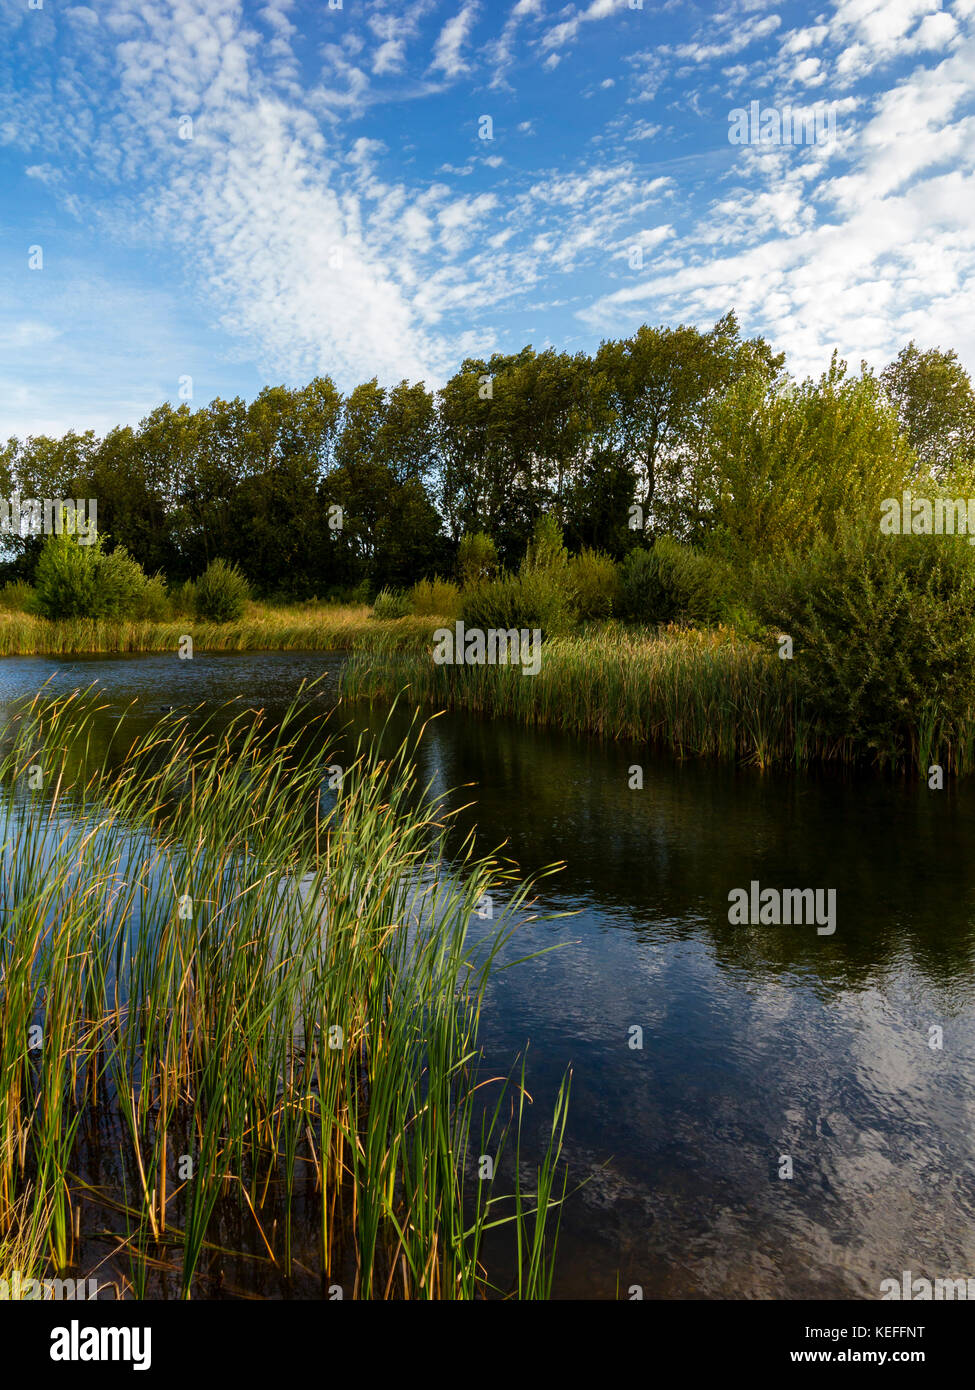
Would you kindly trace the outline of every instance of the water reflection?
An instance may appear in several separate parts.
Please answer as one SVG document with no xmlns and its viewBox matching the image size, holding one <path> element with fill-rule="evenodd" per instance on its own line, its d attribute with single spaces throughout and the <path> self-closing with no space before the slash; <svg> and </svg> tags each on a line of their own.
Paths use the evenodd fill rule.
<svg viewBox="0 0 975 1390">
<path fill-rule="evenodd" d="M 524 927 L 509 956 L 564 941 L 563 948 L 495 977 L 482 1036 L 493 1062 L 505 1068 L 530 1038 L 528 1075 L 541 1128 L 566 1063 L 575 1069 L 567 1151 L 574 1179 L 589 1179 L 566 1210 L 558 1293 L 605 1298 L 639 1283 L 646 1297 L 878 1297 L 880 1281 L 909 1269 L 916 1275 L 975 1277 L 975 1162 L 972 1147 L 975 1064 L 975 869 L 968 853 L 975 827 L 975 793 L 828 775 L 799 778 L 672 762 L 641 750 L 455 715 L 431 722 L 419 756 L 424 777 L 473 805 L 460 815 L 456 835 L 476 824 L 484 850 L 501 844 L 526 873 L 563 859 L 566 869 L 544 887 L 543 907 L 577 915 Z M 134 699 L 134 727 L 151 722 L 168 703 L 182 710 L 239 697 L 240 707 L 280 710 L 303 679 L 325 678 L 314 700 L 326 703 L 342 659 L 335 655 L 282 653 L 198 655 L 191 663 L 166 656 L 7 659 L 0 664 L 0 705 L 33 692 L 54 672 L 51 688 L 61 693 L 97 681 L 108 705 L 97 725 L 106 749 L 122 710 Z M 837 931 L 827 938 L 811 927 L 731 927 L 728 892 L 755 879 L 764 886 L 836 889 Z M 381 726 L 387 711 L 344 706 L 334 715 L 349 748 L 360 730 Z M 402 737 L 410 717 L 405 709 L 392 722 L 391 735 Z M 644 789 L 630 790 L 629 770 L 643 765 Z M 941 1049 L 928 1046 L 932 1025 L 944 1029 Z M 792 1160 L 792 1180 L 778 1176 L 784 1156 Z M 642 1049 L 629 1046 L 634 1025 L 642 1029 Z"/>
</svg>

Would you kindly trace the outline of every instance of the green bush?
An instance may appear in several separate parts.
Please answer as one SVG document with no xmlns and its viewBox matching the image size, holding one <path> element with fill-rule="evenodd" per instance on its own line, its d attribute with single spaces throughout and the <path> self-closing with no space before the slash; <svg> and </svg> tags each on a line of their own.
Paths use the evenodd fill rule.
<svg viewBox="0 0 975 1390">
<path fill-rule="evenodd" d="M 406 616 L 412 611 L 410 599 L 408 595 L 400 591 L 384 588 L 377 594 L 373 604 L 372 617 L 379 619 L 399 619 Z"/>
<path fill-rule="evenodd" d="M 461 617 L 467 626 L 483 629 L 540 628 L 544 636 L 554 635 L 571 627 L 573 620 L 572 592 L 564 578 L 560 584 L 559 578 L 546 571 L 533 571 L 515 576 L 506 574 L 467 590 L 462 594 Z"/>
<path fill-rule="evenodd" d="M 141 616 L 140 611 L 149 581 L 142 568 L 129 554 L 125 547 L 119 546 L 109 554 L 103 554 L 98 557 L 96 583 L 99 599 L 99 611 L 97 616 L 118 617 Z"/>
<path fill-rule="evenodd" d="M 6 582 L 0 592 L 0 610 L 15 612 L 27 612 L 32 610 L 34 593 L 32 586 L 24 581 L 16 580 Z"/>
<path fill-rule="evenodd" d="M 237 567 L 218 558 L 211 562 L 196 584 L 195 602 L 197 614 L 202 618 L 219 623 L 233 621 L 241 617 L 249 594 L 249 587 L 246 580 Z"/>
<path fill-rule="evenodd" d="M 71 533 L 50 535 L 45 541 L 35 568 L 33 597 L 30 601 L 32 611 L 53 620 L 78 617 L 99 618 L 133 617 L 143 599 L 148 581 L 141 567 L 121 545 L 108 554 L 104 549 L 105 537 L 99 534 L 91 544 L 81 545 Z"/>
<path fill-rule="evenodd" d="M 173 606 L 168 594 L 164 578 L 158 574 L 146 579 L 144 587 L 133 608 L 133 616 L 146 621 L 160 622 L 172 617 Z"/>
<path fill-rule="evenodd" d="M 197 591 L 196 584 L 191 580 L 187 580 L 172 592 L 169 599 L 171 614 L 178 617 L 195 617 L 197 612 L 197 603 L 196 599 Z"/>
<path fill-rule="evenodd" d="M 940 739 L 952 741 L 968 726 L 975 695 L 975 553 L 956 537 L 925 535 L 880 535 L 876 520 L 841 521 L 832 540 L 823 537 L 808 552 L 786 554 L 757 577 L 755 604 L 762 617 L 794 640 L 790 666 L 806 708 L 825 732 L 840 737 L 847 736 L 885 756 L 898 757 L 913 747 L 923 719 Z"/>
<path fill-rule="evenodd" d="M 621 592 L 619 568 L 610 557 L 590 549 L 585 549 L 569 561 L 568 576 L 577 615 L 582 622 L 605 621 L 612 617 L 618 606 Z"/>
<path fill-rule="evenodd" d="M 409 596 L 412 612 L 417 615 L 454 617 L 458 615 L 460 610 L 461 596 L 458 585 L 448 580 L 436 578 L 419 580 L 410 591 Z"/>
<path fill-rule="evenodd" d="M 522 626 L 522 600 L 520 580 L 515 576 L 504 574 L 466 588 L 462 591 L 460 615 L 466 626 L 479 628 L 485 631 L 490 628 L 505 629 Z"/>
<path fill-rule="evenodd" d="M 715 622 L 727 617 L 733 598 L 730 568 L 723 562 L 665 536 L 659 536 L 650 550 L 639 549 L 631 551 L 622 564 L 619 613 L 629 621 L 661 624 L 682 620 L 698 623 Z"/>
<path fill-rule="evenodd" d="M 459 543 L 456 565 L 457 578 L 463 589 L 496 577 L 498 572 L 498 559 L 496 547 L 492 538 L 484 532 L 464 534 Z"/>
<path fill-rule="evenodd" d="M 564 543 L 562 529 L 555 516 L 547 512 L 536 521 L 532 539 L 528 546 L 521 568 L 522 575 L 538 571 L 563 570 L 568 566 L 568 554 Z"/>
</svg>

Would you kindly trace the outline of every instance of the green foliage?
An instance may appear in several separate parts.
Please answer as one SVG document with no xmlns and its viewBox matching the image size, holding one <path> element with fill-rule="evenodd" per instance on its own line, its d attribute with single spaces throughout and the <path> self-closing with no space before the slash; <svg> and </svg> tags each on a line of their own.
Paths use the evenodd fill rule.
<svg viewBox="0 0 975 1390">
<path fill-rule="evenodd" d="M 236 566 L 218 558 L 211 562 L 196 584 L 196 609 L 198 616 L 216 622 L 234 621 L 242 616 L 249 593 L 249 587 L 246 580 Z"/>
<path fill-rule="evenodd" d="M 525 575 L 540 571 L 564 571 L 568 563 L 568 555 L 564 543 L 562 529 L 555 516 L 547 512 L 536 521 L 532 538 L 521 566 L 521 573 Z"/>
<path fill-rule="evenodd" d="M 845 364 L 834 357 L 829 371 L 820 379 L 771 393 L 762 377 L 752 377 L 736 385 L 712 411 L 705 447 L 709 475 L 702 485 L 715 533 L 709 547 L 722 552 L 737 571 L 744 572 L 755 560 L 790 551 L 800 552 L 820 537 L 830 535 L 842 516 L 878 514 L 882 499 L 898 495 L 913 466 L 910 450 L 899 431 L 896 417 L 876 379 L 864 372 L 860 377 L 848 377 Z"/>
<path fill-rule="evenodd" d="M 409 592 L 410 609 L 415 615 L 454 617 L 459 615 L 461 603 L 461 593 L 458 585 L 448 580 L 436 578 L 419 580 Z"/>
<path fill-rule="evenodd" d="M 459 543 L 456 565 L 457 579 L 463 589 L 497 576 L 498 559 L 496 546 L 491 537 L 484 532 L 464 533 Z"/>
<path fill-rule="evenodd" d="M 133 608 L 132 616 L 145 621 L 163 622 L 173 614 L 173 608 L 163 577 L 157 574 L 148 578 Z"/>
<path fill-rule="evenodd" d="M 408 616 L 412 610 L 409 594 L 384 588 L 377 595 L 374 601 L 372 616 L 378 619 L 398 619 Z"/>
<path fill-rule="evenodd" d="M 32 586 L 24 581 L 18 580 L 14 580 L 6 582 L 0 590 L 0 611 L 17 612 L 28 612 L 32 610 L 34 596 Z"/>
<path fill-rule="evenodd" d="M 151 608 L 156 590 L 149 596 L 146 592 L 149 582 L 140 565 L 131 557 L 123 546 L 118 546 L 108 554 L 99 553 L 97 558 L 96 589 L 98 597 L 97 612 L 89 615 L 112 617 L 143 616 L 140 610 L 144 604 Z"/>
<path fill-rule="evenodd" d="M 568 578 L 574 598 L 575 611 L 579 619 L 584 622 L 604 621 L 610 619 L 617 610 L 621 595 L 620 568 L 610 557 L 587 548 L 578 555 L 571 558 L 568 567 Z"/>
<path fill-rule="evenodd" d="M 970 378 L 953 350 L 946 351 L 936 348 L 921 352 L 913 340 L 881 374 L 881 384 L 897 412 L 899 424 L 922 467 L 940 477 L 962 457 L 975 462 L 975 395 Z"/>
<path fill-rule="evenodd" d="M 547 570 L 532 570 L 520 575 L 505 574 L 467 590 L 462 593 L 461 616 L 467 626 L 483 629 L 540 628 L 544 637 L 567 631 L 574 624 L 573 593 L 565 577 Z"/>
<path fill-rule="evenodd" d="M 51 619 L 97 616 L 96 592 L 100 537 L 92 545 L 81 547 L 71 535 L 49 536 L 42 547 L 34 575 L 34 608 L 42 616 Z"/>
<path fill-rule="evenodd" d="M 730 572 L 726 565 L 688 546 L 683 545 L 666 536 L 660 536 L 650 550 L 632 550 L 621 566 L 620 614 L 629 621 L 647 623 L 665 623 L 680 620 L 702 623 L 719 621 L 725 616 L 731 596 Z"/>
<path fill-rule="evenodd" d="M 97 535 L 91 544 L 81 545 L 73 535 L 66 532 L 46 537 L 35 571 L 32 610 L 51 620 L 79 617 L 92 618 L 112 618 L 137 616 L 141 603 L 152 603 L 152 596 L 146 596 L 148 581 L 140 566 L 121 545 L 108 554 L 104 548 L 105 536 Z"/>
<path fill-rule="evenodd" d="M 963 540 L 944 536 L 881 535 L 875 521 L 840 521 L 834 539 L 821 538 L 806 554 L 793 553 L 768 566 L 757 585 L 756 604 L 762 616 L 794 639 L 793 669 L 800 694 L 822 729 L 838 738 L 850 738 L 885 757 L 900 758 L 915 745 L 921 717 L 931 722 L 938 738 L 950 741 L 969 723 L 975 694 L 975 555 Z"/>
<path fill-rule="evenodd" d="M 195 617 L 197 609 L 197 586 L 192 580 L 187 580 L 172 592 L 169 599 L 171 611 L 174 616 L 184 617 Z"/>
<path fill-rule="evenodd" d="M 464 589 L 461 598 L 461 617 L 466 626 L 478 628 L 485 631 L 491 628 L 506 629 L 522 626 L 523 600 L 521 581 L 516 575 L 504 574 Z"/>
</svg>

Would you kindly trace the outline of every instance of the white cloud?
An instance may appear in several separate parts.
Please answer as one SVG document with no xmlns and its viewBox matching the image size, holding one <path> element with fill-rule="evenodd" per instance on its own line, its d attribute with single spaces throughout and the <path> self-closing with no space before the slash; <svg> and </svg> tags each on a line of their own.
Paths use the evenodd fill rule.
<svg viewBox="0 0 975 1390">
<path fill-rule="evenodd" d="M 436 42 L 431 69 L 443 71 L 449 80 L 471 71 L 469 65 L 462 56 L 462 51 L 467 43 L 479 13 L 479 6 L 475 0 L 468 0 L 457 14 L 445 23 Z"/>
</svg>

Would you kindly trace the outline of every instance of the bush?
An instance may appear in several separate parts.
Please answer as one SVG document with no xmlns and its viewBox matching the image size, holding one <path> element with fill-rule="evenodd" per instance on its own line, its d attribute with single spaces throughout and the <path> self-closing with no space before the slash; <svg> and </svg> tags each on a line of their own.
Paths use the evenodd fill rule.
<svg viewBox="0 0 975 1390">
<path fill-rule="evenodd" d="M 931 535 L 882 536 L 875 520 L 839 523 L 834 540 L 824 537 L 807 552 L 787 555 L 758 579 L 756 604 L 762 617 L 793 638 L 792 670 L 807 709 L 826 733 L 852 739 L 895 759 L 913 746 L 922 718 L 942 737 L 950 741 L 964 730 L 971 716 L 975 679 L 975 554 L 957 538 Z"/>
<path fill-rule="evenodd" d="M 492 538 L 484 532 L 470 534 L 466 533 L 460 539 L 456 563 L 457 578 L 462 587 L 466 588 L 496 577 L 498 570 L 498 559 L 496 547 Z"/>
<path fill-rule="evenodd" d="M 467 626 L 483 629 L 540 628 L 545 636 L 554 635 L 571 627 L 573 619 L 572 592 L 565 581 L 545 571 L 534 571 L 516 576 L 506 574 L 467 590 L 462 594 L 461 617 Z"/>
<path fill-rule="evenodd" d="M 29 612 L 33 606 L 34 592 L 30 584 L 19 580 L 13 580 L 7 582 L 0 591 L 0 610 L 18 612 Z"/>
<path fill-rule="evenodd" d="M 187 580 L 172 592 L 169 600 L 171 613 L 175 616 L 195 617 L 197 612 L 197 604 L 196 600 L 197 590 L 195 583 L 191 580 Z"/>
<path fill-rule="evenodd" d="M 569 561 L 568 576 L 577 616 L 584 622 L 605 621 L 612 617 L 618 606 L 621 592 L 619 568 L 610 557 L 590 549 L 585 549 Z"/>
<path fill-rule="evenodd" d="M 532 539 L 528 546 L 521 568 L 522 575 L 537 571 L 564 570 L 568 563 L 568 555 L 563 539 L 562 529 L 554 515 L 547 512 L 536 521 Z"/>
<path fill-rule="evenodd" d="M 140 566 L 122 545 L 110 553 L 99 555 L 96 576 L 99 612 L 91 616 L 123 617 L 141 616 L 139 609 L 143 602 L 149 581 Z"/>
<path fill-rule="evenodd" d="M 131 616 L 136 612 L 145 592 L 148 581 L 141 567 L 121 545 L 109 554 L 104 551 L 105 536 L 98 535 L 91 544 L 81 545 L 71 533 L 50 535 L 45 541 L 35 569 L 33 597 L 30 601 L 32 611 L 52 620 L 80 617 L 94 618 Z"/>
<path fill-rule="evenodd" d="M 408 615 L 411 611 L 411 603 L 408 595 L 402 592 L 384 588 L 376 595 L 371 616 L 377 619 L 399 619 Z"/>
<path fill-rule="evenodd" d="M 221 559 L 214 559 L 196 584 L 195 602 L 197 614 L 204 619 L 219 623 L 233 621 L 241 617 L 249 594 L 249 587 L 245 578 L 236 566 Z"/>
<path fill-rule="evenodd" d="M 161 622 L 172 616 L 173 608 L 163 577 L 158 574 L 146 579 L 145 585 L 134 606 L 133 616 L 146 621 Z"/>
<path fill-rule="evenodd" d="M 621 577 L 620 614 L 629 621 L 661 624 L 681 620 L 702 623 L 715 622 L 727 617 L 734 587 L 726 564 L 665 536 L 659 536 L 650 550 L 632 550 L 623 562 Z"/>
<path fill-rule="evenodd" d="M 459 586 L 448 580 L 436 578 L 421 580 L 414 585 L 409 595 L 412 612 L 417 615 L 454 617 L 459 614 L 461 598 Z"/>
</svg>

